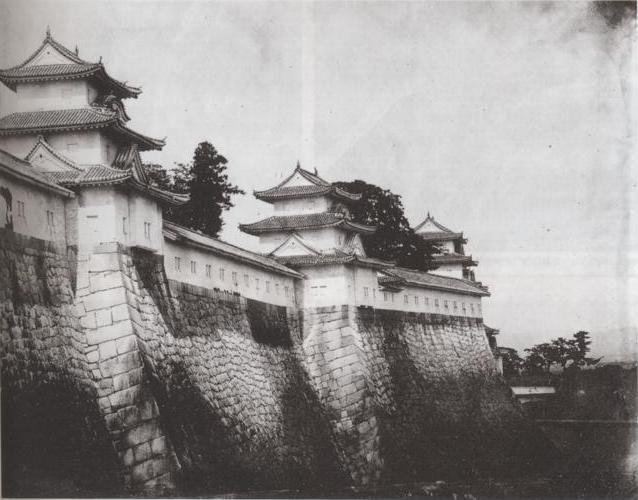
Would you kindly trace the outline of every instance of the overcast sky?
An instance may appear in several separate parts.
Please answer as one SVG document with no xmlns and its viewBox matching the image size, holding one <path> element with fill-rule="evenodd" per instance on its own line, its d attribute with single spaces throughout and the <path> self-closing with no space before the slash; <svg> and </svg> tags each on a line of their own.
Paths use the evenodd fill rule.
<svg viewBox="0 0 638 500">
<path fill-rule="evenodd" d="M 198 141 L 209 140 L 230 160 L 230 178 L 248 192 L 227 215 L 223 239 L 254 247 L 257 239 L 237 232 L 238 222 L 251 222 L 270 214 L 270 206 L 254 200 L 250 192 L 275 185 L 299 160 L 331 181 L 361 178 L 401 194 L 409 220 L 415 226 L 430 212 L 443 224 L 468 236 L 467 250 L 479 261 L 476 277 L 490 286 L 492 296 L 485 301 L 485 323 L 501 329 L 500 344 L 520 348 L 582 329 L 592 332 L 595 351 L 610 358 L 635 352 L 638 250 L 636 231 L 636 171 L 630 168 L 635 134 L 635 20 L 630 9 L 605 17 L 592 3 L 310 2 L 95 2 L 0 0 L 0 68 L 21 63 L 40 43 L 49 24 L 54 37 L 89 61 L 102 60 L 113 77 L 144 87 L 140 99 L 127 101 L 132 127 L 154 137 L 168 137 L 164 151 L 145 155 L 145 159 L 166 165 L 189 160 Z"/>
</svg>

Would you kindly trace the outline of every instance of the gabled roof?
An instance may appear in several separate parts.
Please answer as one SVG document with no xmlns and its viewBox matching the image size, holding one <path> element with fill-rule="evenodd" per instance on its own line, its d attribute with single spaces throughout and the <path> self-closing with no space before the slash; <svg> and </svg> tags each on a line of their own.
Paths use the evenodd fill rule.
<svg viewBox="0 0 638 500">
<path fill-rule="evenodd" d="M 277 254 L 279 254 L 287 248 L 294 248 L 295 251 L 299 251 L 302 256 L 303 254 L 310 255 L 319 255 L 321 252 L 314 248 L 309 244 L 297 233 L 292 233 L 278 246 L 269 254 L 270 257 L 274 257 L 281 256 Z"/>
<path fill-rule="evenodd" d="M 138 144 L 140 150 L 159 150 L 165 145 L 165 141 L 152 138 L 131 130 L 122 123 L 117 113 L 102 107 L 93 106 L 84 108 L 41 111 L 19 112 L 10 114 L 0 119 L 0 135 L 41 134 L 69 131 L 99 129 L 108 127 L 114 132 Z"/>
<path fill-rule="evenodd" d="M 20 159 L 5 151 L 0 148 L 0 171 L 14 178 L 22 180 L 38 187 L 66 197 L 73 197 L 75 193 L 58 185 L 46 176 L 44 172 L 24 160 Z"/>
<path fill-rule="evenodd" d="M 78 171 L 82 170 L 75 162 L 61 154 L 51 147 L 47 141 L 41 136 L 39 136 L 37 141 L 25 158 L 25 160 L 35 165 L 39 158 L 45 154 L 57 161 L 58 166 L 64 170 Z"/>
<path fill-rule="evenodd" d="M 45 39 L 32 55 L 19 65 L 6 69 L 0 69 L 0 81 L 15 91 L 17 83 L 87 78 L 91 78 L 119 98 L 136 97 L 142 92 L 140 88 L 134 87 L 110 77 L 106 71 L 101 61 L 96 63 L 86 61 L 80 58 L 78 54 L 68 49 L 51 37 L 48 29 Z M 34 60 L 47 49 L 52 49 L 59 54 L 64 62 L 55 64 L 33 64 Z"/>
<path fill-rule="evenodd" d="M 249 234 L 256 235 L 269 232 L 290 231 L 306 229 L 315 229 L 340 226 L 344 229 L 357 232 L 366 233 L 371 233 L 375 231 L 375 227 L 362 225 L 351 220 L 340 214 L 326 212 L 287 216 L 273 216 L 251 224 L 240 224 L 238 229 Z"/>
<path fill-rule="evenodd" d="M 179 243 L 183 243 L 198 248 L 233 259 L 239 260 L 244 262 L 267 270 L 277 272 L 295 278 L 303 278 L 299 273 L 283 265 L 276 260 L 244 249 L 215 238 L 210 237 L 184 227 L 164 219 L 163 226 L 163 231 L 165 239 Z"/>
<path fill-rule="evenodd" d="M 305 198 L 319 196 L 330 196 L 348 202 L 359 200 L 362 194 L 356 194 L 350 193 L 321 178 L 316 173 L 312 173 L 302 168 L 298 164 L 291 175 L 275 187 L 261 191 L 254 191 L 254 196 L 263 201 L 270 203 L 280 200 L 299 198 Z M 308 184 L 298 185 L 286 185 L 297 175 L 308 181 Z"/>
<path fill-rule="evenodd" d="M 436 289 L 478 296 L 488 296 L 490 295 L 486 287 L 481 286 L 468 280 L 443 276 L 421 271 L 399 267 L 392 267 L 383 271 L 384 275 L 402 280 L 406 284 L 427 288 Z"/>
<path fill-rule="evenodd" d="M 455 232 L 444 226 L 435 220 L 428 211 L 426 219 L 414 228 L 415 233 L 425 240 L 428 241 L 441 241 L 463 239 L 463 232 Z"/>
</svg>

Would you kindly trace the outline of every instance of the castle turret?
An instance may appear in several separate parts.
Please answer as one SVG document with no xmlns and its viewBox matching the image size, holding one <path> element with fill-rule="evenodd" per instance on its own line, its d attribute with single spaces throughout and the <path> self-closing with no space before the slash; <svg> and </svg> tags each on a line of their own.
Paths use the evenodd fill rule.
<svg viewBox="0 0 638 500">
<path fill-rule="evenodd" d="M 316 171 L 312 173 L 297 165 L 292 174 L 275 187 L 254 193 L 255 197 L 273 205 L 275 215 L 254 223 L 239 225 L 242 231 L 259 237 L 262 251 L 282 263 L 303 273 L 306 279 L 299 283 L 300 289 L 296 291 L 304 307 L 357 303 L 359 294 L 376 286 L 376 270 L 386 268 L 388 264 L 375 259 L 367 258 L 360 235 L 374 232 L 375 228 L 354 222 L 350 214 L 350 205 L 359 199 L 360 195 L 350 193 L 321 178 Z"/>
<path fill-rule="evenodd" d="M 465 255 L 465 251 L 464 246 L 467 242 L 462 232 L 455 232 L 439 223 L 428 213 L 426 219 L 414 228 L 415 233 L 425 241 L 437 246 L 439 250 L 433 257 L 434 264 L 438 267 L 433 272 L 437 274 L 454 277 L 468 279 L 474 281 L 474 273 L 470 268 L 479 264 L 469 255 Z"/>
<path fill-rule="evenodd" d="M 185 199 L 157 189 L 150 184 L 141 163 L 140 152 L 162 149 L 165 141 L 149 137 L 133 130 L 126 124 L 130 120 L 122 100 L 138 97 L 142 90 L 110 77 L 101 61 L 90 62 L 80 58 L 78 50 L 72 51 L 55 40 L 48 31 L 39 48 L 22 63 L 9 69 L 0 70 L 0 81 L 14 93 L 3 105 L 0 115 L 0 148 L 28 162 L 57 184 L 73 190 L 78 196 L 78 243 L 88 248 L 97 243 L 115 241 L 159 251 L 162 245 L 162 224 L 160 204 L 181 204 Z"/>
<path fill-rule="evenodd" d="M 275 187 L 266 190 L 253 192 L 256 198 L 273 205 L 275 215 L 254 223 L 240 225 L 241 230 L 249 234 L 259 236 L 262 252 L 278 256 L 304 254 L 308 252 L 322 255 L 355 254 L 365 258 L 365 254 L 360 235 L 374 232 L 375 228 L 354 222 L 350 215 L 350 204 L 360 199 L 360 195 L 350 193 L 321 178 L 318 174 L 302 169 L 298 163 L 292 174 Z"/>
</svg>

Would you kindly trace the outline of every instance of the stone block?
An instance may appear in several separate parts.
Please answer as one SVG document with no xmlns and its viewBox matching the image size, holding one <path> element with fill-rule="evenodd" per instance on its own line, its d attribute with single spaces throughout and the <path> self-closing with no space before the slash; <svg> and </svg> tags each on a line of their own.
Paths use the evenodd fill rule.
<svg viewBox="0 0 638 500">
<path fill-rule="evenodd" d="M 140 412 L 138 406 L 129 406 L 119 410 L 118 413 L 123 423 L 126 428 L 131 428 L 140 423 Z"/>
<path fill-rule="evenodd" d="M 136 350 L 137 346 L 136 335 L 128 335 L 130 336 L 123 337 L 115 341 L 118 354 L 121 354 L 135 350 Z"/>
<path fill-rule="evenodd" d="M 153 455 L 161 455 L 165 453 L 167 448 L 166 443 L 166 437 L 162 436 L 155 439 L 150 442 L 151 451 Z"/>
<path fill-rule="evenodd" d="M 101 375 L 105 377 L 110 377 L 133 370 L 142 366 L 137 352 L 130 352 L 115 357 L 100 363 L 99 368 Z"/>
<path fill-rule="evenodd" d="M 106 290 L 98 291 L 89 294 L 83 299 L 85 308 L 88 311 L 93 311 L 126 303 L 126 293 L 124 287 L 119 287 Z"/>
<path fill-rule="evenodd" d="M 129 448 L 120 453 L 121 460 L 126 467 L 132 467 L 135 462 L 134 454 L 132 448 Z"/>
<path fill-rule="evenodd" d="M 87 332 L 87 344 L 92 345 L 99 344 L 110 340 L 114 340 L 134 334 L 133 333 L 133 328 L 132 323 L 128 320 L 122 321 L 98 328 L 94 331 Z"/>
<path fill-rule="evenodd" d="M 161 435 L 159 424 L 154 420 L 144 422 L 127 432 L 122 440 L 126 446 L 134 446 L 152 440 Z"/>
<path fill-rule="evenodd" d="M 89 363 L 94 363 L 98 361 L 99 359 L 99 352 L 98 350 L 94 350 L 92 351 L 87 353 L 87 359 Z"/>
<path fill-rule="evenodd" d="M 113 409 L 118 410 L 135 404 L 140 392 L 138 386 L 130 388 L 115 392 L 109 396 L 109 400 Z"/>
<path fill-rule="evenodd" d="M 90 256 L 89 266 L 89 270 L 93 272 L 116 271 L 120 269 L 119 259 L 117 253 L 113 252 L 114 253 L 95 253 Z"/>
<path fill-rule="evenodd" d="M 149 480 L 153 478 L 153 460 L 148 460 L 134 466 L 131 471 L 131 475 L 133 484 L 142 484 Z"/>
<path fill-rule="evenodd" d="M 108 397 L 103 397 L 98 399 L 98 404 L 101 410 L 104 412 L 110 413 L 111 411 L 111 407 L 110 402 Z"/>
<path fill-rule="evenodd" d="M 111 310 L 107 308 L 108 309 L 103 309 L 95 311 L 95 315 L 96 325 L 98 327 L 110 325 L 113 322 L 111 314 Z"/>
<path fill-rule="evenodd" d="M 133 449 L 135 460 L 138 463 L 143 462 L 151 458 L 152 452 L 151 447 L 147 441 L 137 446 Z"/>
<path fill-rule="evenodd" d="M 136 368 L 136 369 L 114 376 L 113 379 L 114 390 L 117 391 L 123 390 L 141 383 L 143 368 Z"/>
<path fill-rule="evenodd" d="M 117 354 L 116 345 L 114 341 L 110 341 L 99 344 L 99 356 L 101 361 L 103 361 L 115 357 Z"/>
<path fill-rule="evenodd" d="M 125 320 L 129 318 L 129 308 L 128 304 L 121 304 L 116 306 L 111 309 L 112 318 L 114 322 Z"/>
<path fill-rule="evenodd" d="M 123 285 L 121 273 L 118 271 L 110 271 L 102 273 L 89 273 L 90 290 L 93 292 L 115 288 Z"/>
<path fill-rule="evenodd" d="M 95 315 L 95 313 L 91 312 L 87 312 L 84 316 L 80 317 L 80 324 L 83 328 L 88 329 L 95 329 L 97 326 Z"/>
</svg>

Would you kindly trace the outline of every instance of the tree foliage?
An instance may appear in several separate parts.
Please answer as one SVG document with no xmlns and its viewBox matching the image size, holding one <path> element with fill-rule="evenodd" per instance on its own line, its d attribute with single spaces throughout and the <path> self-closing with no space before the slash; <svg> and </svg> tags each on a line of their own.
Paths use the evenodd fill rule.
<svg viewBox="0 0 638 500">
<path fill-rule="evenodd" d="M 168 219 L 192 229 L 201 231 L 211 236 L 217 236 L 223 225 L 222 213 L 233 206 L 231 199 L 233 195 L 244 194 L 243 190 L 229 182 L 227 173 L 228 163 L 227 159 L 219 153 L 210 142 L 205 141 L 198 144 L 191 162 L 187 164 L 178 164 L 171 177 L 164 169 L 155 165 L 145 167 L 153 184 L 157 187 L 177 193 L 190 195 L 190 200 L 184 205 L 170 208 L 165 210 L 164 215 Z"/>
<path fill-rule="evenodd" d="M 354 219 L 363 224 L 377 226 L 375 233 L 363 236 L 363 243 L 367 254 L 371 257 L 395 261 L 401 266 L 421 270 L 433 269 L 432 254 L 437 248 L 433 245 L 425 242 L 414 233 L 405 216 L 400 194 L 395 194 L 388 190 L 361 180 L 334 183 L 339 187 L 349 192 L 362 195 L 361 199 L 352 206 L 352 214 Z"/>
<path fill-rule="evenodd" d="M 527 355 L 524 361 L 524 367 L 529 374 L 536 374 L 549 373 L 553 366 L 560 366 L 563 370 L 568 369 L 579 369 L 584 366 L 589 366 L 597 364 L 603 358 L 593 358 L 586 356 L 590 351 L 590 347 L 591 341 L 589 332 L 583 331 L 579 331 L 570 339 L 559 337 L 547 343 L 538 344 L 529 349 L 525 349 Z"/>
</svg>

